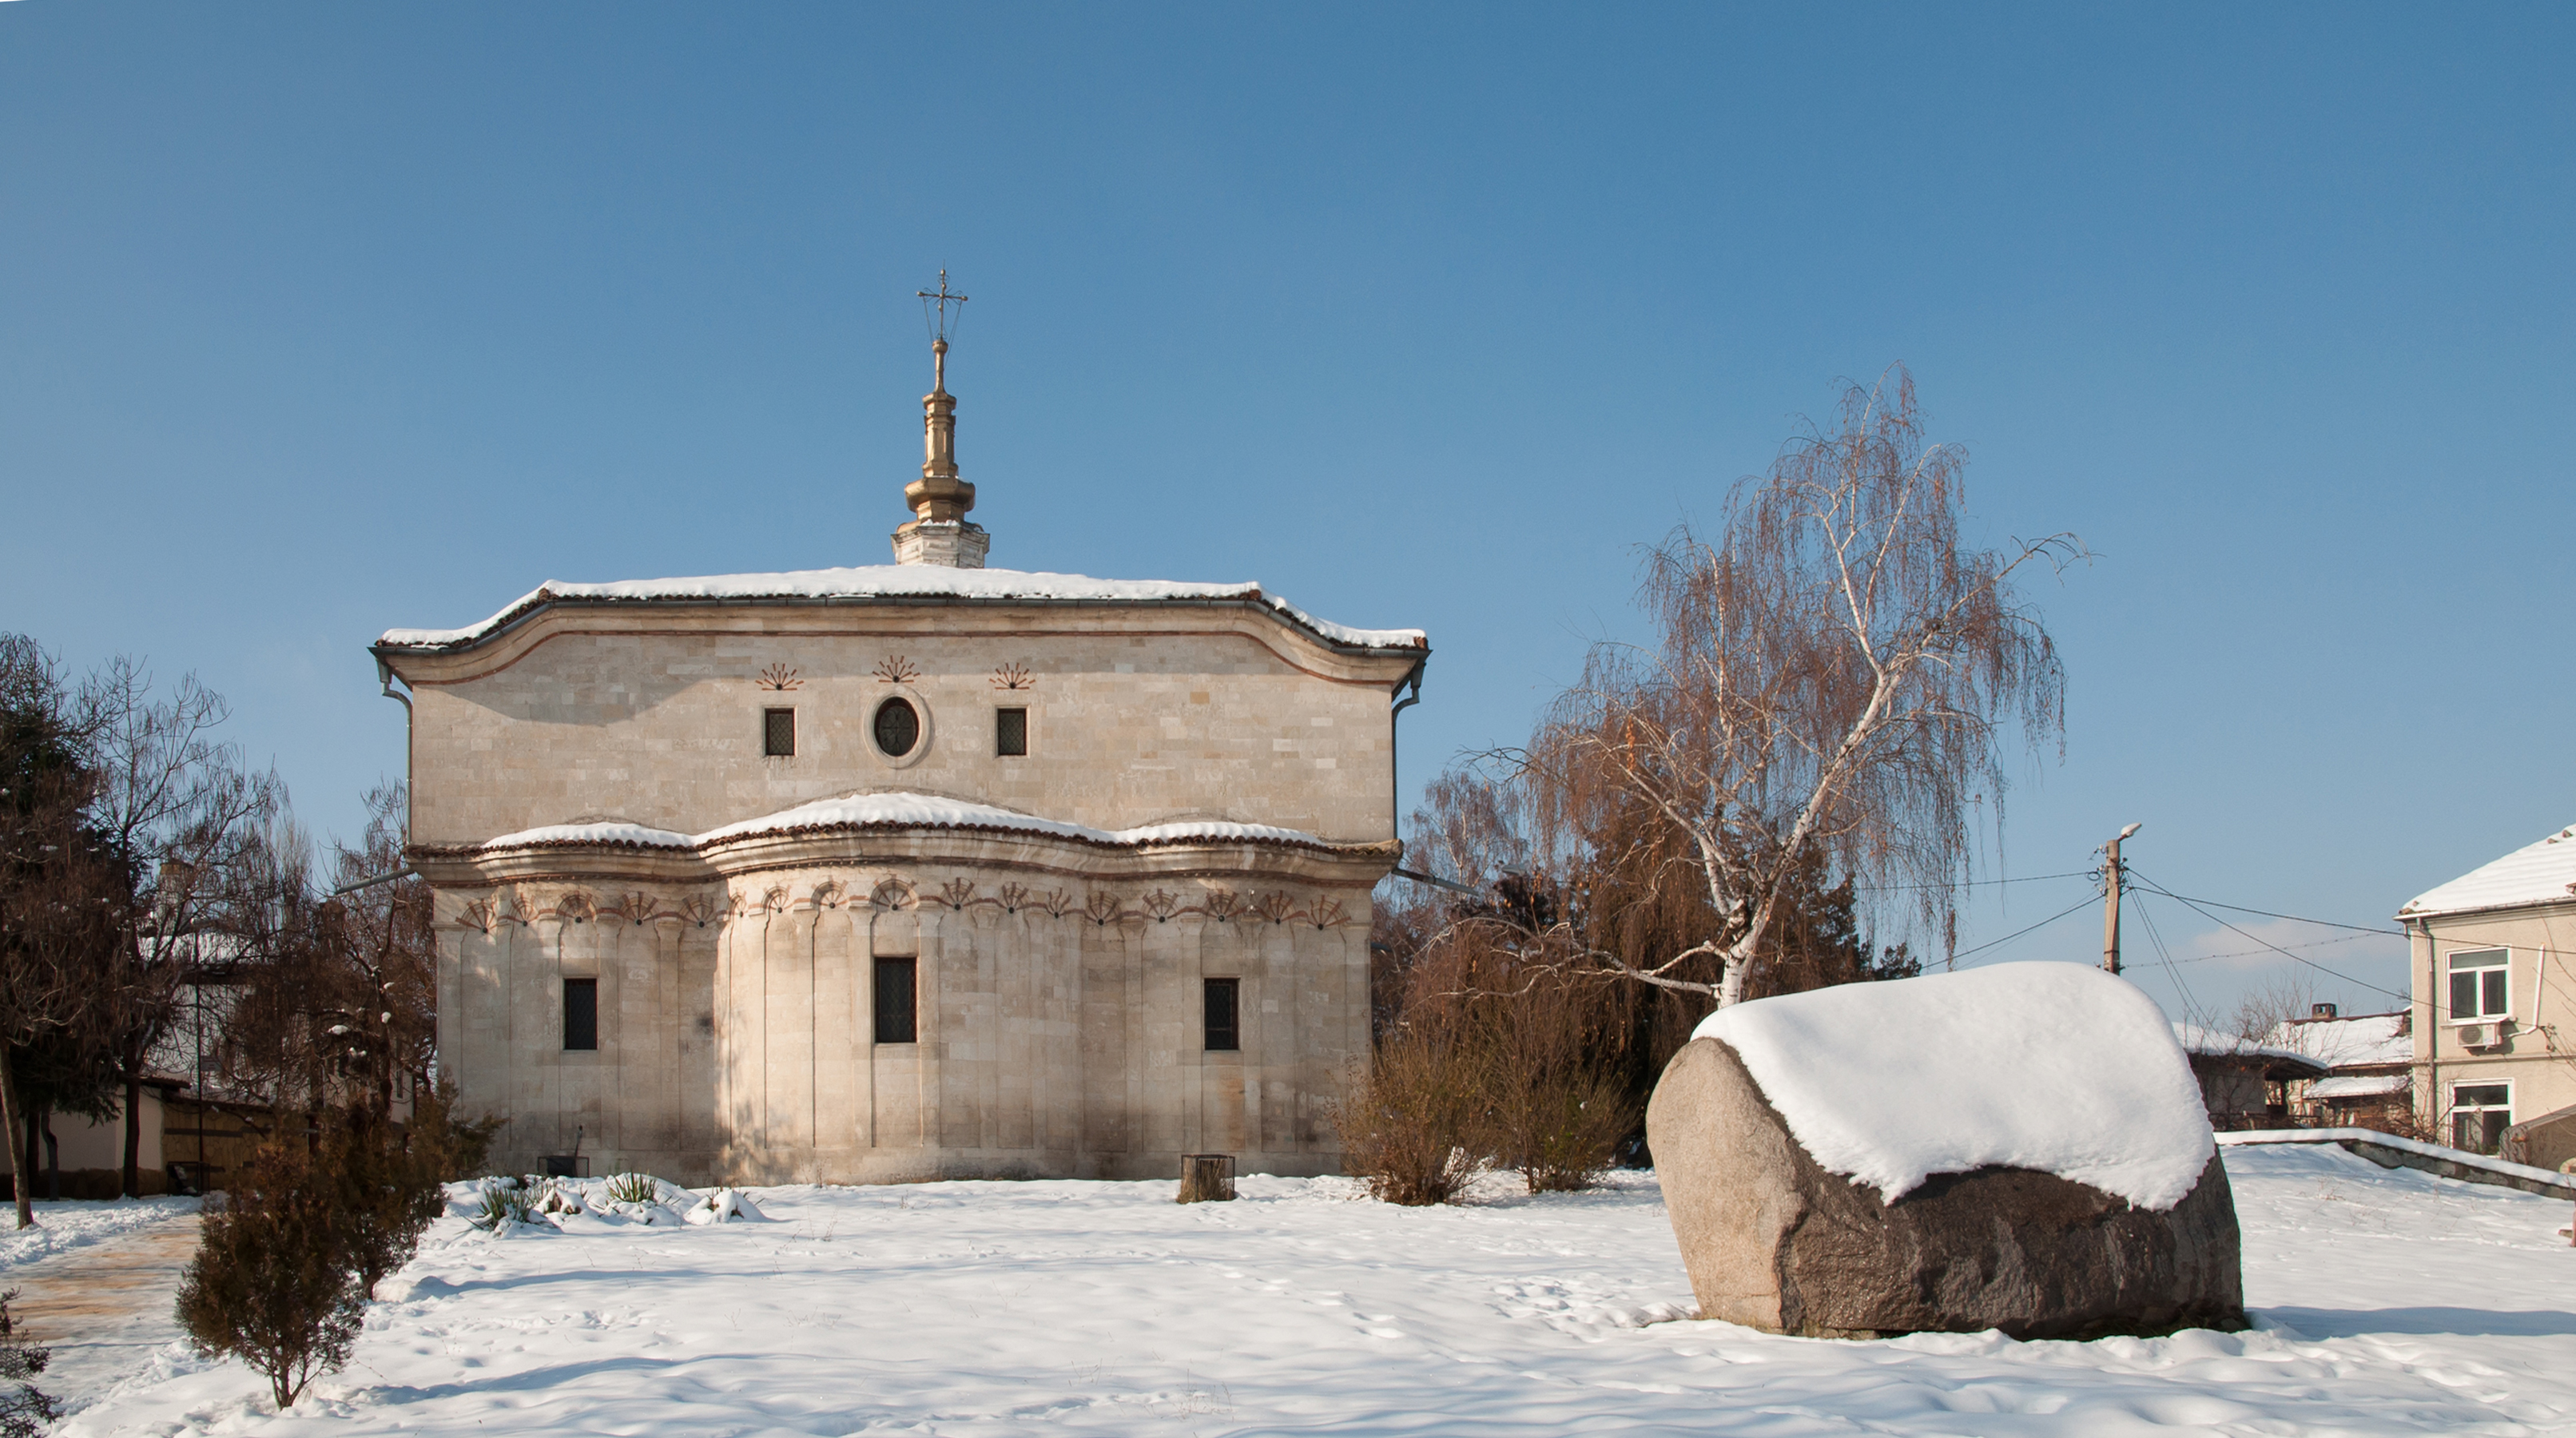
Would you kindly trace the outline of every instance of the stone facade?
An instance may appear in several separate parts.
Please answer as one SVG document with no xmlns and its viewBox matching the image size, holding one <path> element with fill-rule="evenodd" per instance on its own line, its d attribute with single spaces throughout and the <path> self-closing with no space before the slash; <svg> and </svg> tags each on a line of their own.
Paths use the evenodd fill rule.
<svg viewBox="0 0 2576 1438">
<path fill-rule="evenodd" d="M 476 631 L 389 633 L 377 657 L 410 691 L 411 852 L 438 900 L 440 1053 L 468 1109 L 507 1119 L 494 1162 L 521 1171 L 578 1148 L 597 1173 L 639 1167 L 687 1182 L 886 1181 L 956 1176 L 1162 1176 L 1188 1151 L 1234 1152 L 1245 1172 L 1329 1173 L 1341 1162 L 1325 1114 L 1348 1068 L 1368 1055 L 1367 938 L 1373 885 L 1395 861 L 1392 700 L 1428 656 L 1418 636 L 1323 627 L 1247 588 L 1099 597 L 1050 576 L 975 570 L 976 593 L 918 593 L 919 568 L 776 576 L 775 593 L 711 598 L 673 588 L 612 595 L 545 589 Z M 914 1042 L 879 1041 L 879 960 L 912 960 Z M 1236 1048 L 1209 1047 L 1210 980 L 1233 980 Z M 877 709 L 898 697 L 917 715 L 917 739 L 899 754 L 878 740 Z M 584 981 L 596 1004 L 595 1049 L 569 1048 L 566 1007 Z M 1025 754 L 1000 753 L 1004 709 L 1021 709 Z M 824 822 L 789 811 L 844 795 L 863 803 Z M 773 710 L 792 712 L 793 754 L 771 754 Z"/>
</svg>

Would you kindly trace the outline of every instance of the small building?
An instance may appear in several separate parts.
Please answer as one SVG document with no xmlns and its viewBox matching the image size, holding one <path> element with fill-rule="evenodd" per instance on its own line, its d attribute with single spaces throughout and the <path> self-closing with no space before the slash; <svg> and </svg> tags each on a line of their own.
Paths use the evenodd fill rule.
<svg viewBox="0 0 2576 1438">
<path fill-rule="evenodd" d="M 2286 1097 L 2292 1118 L 2304 1126 L 2365 1128 L 2419 1138 L 2413 1095 L 2414 1048 L 2411 1015 L 2405 1011 L 2342 1017 L 2333 1003 L 2320 1003 L 2308 1018 L 2282 1021 L 2266 1035 L 2265 1043 L 2307 1055 L 2323 1066 L 2323 1074 L 2290 1083 Z"/>
<path fill-rule="evenodd" d="M 2183 1023 L 2172 1025 L 2186 1053 L 2213 1129 L 2225 1131 L 2286 1127 L 2290 1120 L 2284 1092 L 2289 1086 L 2322 1078 L 2325 1066 L 2297 1050 Z"/>
<path fill-rule="evenodd" d="M 2566 1126 L 2576 1098 L 2576 1035 L 2562 1040 L 2559 1025 L 2576 1015 L 2576 990 L 2561 937 L 2576 932 L 2576 827 L 2557 831 L 2420 895 L 2396 914 L 2410 932 L 2414 1104 L 2449 1144 L 2476 1152 L 2496 1154 L 2518 1127 L 2533 1162 L 2564 1147 L 2576 1153 L 2576 1131 L 2564 1139 L 2533 1130 Z"/>
<path fill-rule="evenodd" d="M 1122 582 L 984 567 L 989 539 L 958 469 L 943 337 L 925 410 L 925 456 L 889 566 L 541 587 L 486 620 L 454 630 L 389 630 L 373 648 L 383 681 L 409 710 L 410 857 L 437 894 L 439 1056 L 466 1113 L 505 1120 L 492 1157 L 507 1172 L 586 1159 L 599 1172 L 642 1168 L 690 1183 L 1169 1175 L 1183 1153 L 1229 1152 L 1247 1172 L 1333 1173 L 1342 1160 L 1328 1116 L 1350 1067 L 1369 1058 L 1368 951 L 1373 888 L 1396 861 L 1394 716 L 1416 697 L 1429 648 L 1420 630 L 1351 629 L 1306 614 L 1252 583 Z"/>
<path fill-rule="evenodd" d="M 126 1124 L 121 1110 L 103 1121 L 59 1112 L 46 1117 L 32 1192 L 37 1199 L 106 1199 L 118 1197 L 122 1188 Z M 185 1081 L 175 1075 L 153 1074 L 142 1083 L 138 1130 L 138 1177 L 145 1196 L 170 1191 L 170 1178 L 165 1165 L 165 1130 Z M 17 1140 L 0 1144 L 0 1174 L 14 1185 L 23 1135 L 12 1135 Z"/>
</svg>

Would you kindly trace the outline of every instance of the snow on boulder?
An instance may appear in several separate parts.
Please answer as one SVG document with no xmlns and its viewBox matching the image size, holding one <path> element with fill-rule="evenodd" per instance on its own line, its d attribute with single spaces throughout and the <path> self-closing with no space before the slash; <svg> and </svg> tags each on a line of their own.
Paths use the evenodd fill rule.
<svg viewBox="0 0 2576 1438">
<path fill-rule="evenodd" d="M 1915 979 L 1855 984 L 1739 1005 L 1708 1018 L 1662 1075 L 1648 1112 L 1649 1143 L 1703 1315 L 1775 1331 L 1834 1336 L 1998 1328 L 2016 1337 L 2072 1337 L 2242 1325 L 2239 1239 L 2231 1197 L 2188 1061 L 2156 1004 L 2125 981 L 2083 965 L 2031 962 Z"/>
<path fill-rule="evenodd" d="M 1827 1170 L 1875 1187 L 1889 1204 L 1935 1175 L 1998 1165 L 2034 1169 L 2093 1186 L 2152 1209 L 2170 1209 L 2190 1192 L 2217 1149 L 2187 1057 L 2158 1006 L 2137 987 L 2089 966 L 2034 961 L 1893 982 L 1851 984 L 1737 1006 L 1704 1019 L 1692 1035 L 1728 1043 L 1804 1147 Z"/>
<path fill-rule="evenodd" d="M 750 1221 L 767 1221 L 766 1216 L 747 1196 L 730 1187 L 722 1187 L 709 1193 L 683 1215 L 688 1224 L 700 1226 L 741 1220 Z"/>
</svg>

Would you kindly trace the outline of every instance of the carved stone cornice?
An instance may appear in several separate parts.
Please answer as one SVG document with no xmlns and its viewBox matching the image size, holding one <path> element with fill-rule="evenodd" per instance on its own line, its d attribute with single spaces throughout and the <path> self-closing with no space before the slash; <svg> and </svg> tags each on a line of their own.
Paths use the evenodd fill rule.
<svg viewBox="0 0 2576 1438">
<path fill-rule="evenodd" d="M 1345 844 L 1263 838 L 1192 838 L 1119 843 L 1000 828 L 865 824 L 770 831 L 681 846 L 566 841 L 458 847 L 414 846 L 408 854 L 423 877 L 438 888 L 464 888 L 530 881 L 704 883 L 780 869 L 850 867 L 963 868 L 1086 881 L 1217 879 L 1243 884 L 1294 883 L 1366 890 L 1374 886 L 1402 856 L 1400 842 Z"/>
</svg>

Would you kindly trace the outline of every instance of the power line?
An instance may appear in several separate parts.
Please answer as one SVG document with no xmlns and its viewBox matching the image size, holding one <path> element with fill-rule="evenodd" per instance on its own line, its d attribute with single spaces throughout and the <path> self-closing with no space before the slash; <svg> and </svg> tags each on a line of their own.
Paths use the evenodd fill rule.
<svg viewBox="0 0 2576 1438">
<path fill-rule="evenodd" d="M 2079 911 L 2091 907 L 2094 901 L 2090 896 L 2074 905 L 2034 924 L 2003 937 L 1950 956 L 1948 962 L 1954 968 L 1960 959 L 2002 945 Z"/>
<path fill-rule="evenodd" d="M 2150 890 L 2171 898 L 2245 939 L 2356 987 L 2397 999 L 2410 1004 L 2416 1000 L 2414 995 L 2387 989 L 2333 970 L 2251 933 L 2209 911 L 2193 900 L 2176 894 L 2149 880 L 2144 882 Z M 2447 1014 L 2437 996 L 2427 995 L 2427 1002 L 2433 1004 L 2436 1014 Z M 2268 915 L 2298 921 L 2295 916 Z M 2347 925 L 2331 925 L 2335 927 L 2359 927 Z M 2239 906 L 2218 905 L 2232 909 Z M 2264 912 L 2253 910 L 2239 910 L 2245 912 Z"/>
<path fill-rule="evenodd" d="M 2141 923 L 2158 953 L 2160 960 L 2183 1003 L 2186 1021 L 2198 1024 L 2205 1017 L 2212 1022 L 2207 1026 L 2215 1027 L 2215 1011 L 2203 1013 L 2190 990 L 2176 962 L 2171 954 L 2141 896 L 2136 906 Z"/>
<path fill-rule="evenodd" d="M 2280 913 L 2243 906 L 2228 904 L 2213 900 L 2192 898 L 2173 893 L 2159 885 L 2154 885 L 2154 890 L 2178 901 L 2193 904 L 2204 904 L 2212 907 L 2289 921 L 2353 930 L 2357 932 L 2398 936 L 2406 936 L 2407 930 L 2370 926 L 2365 926 Z"/>
<path fill-rule="evenodd" d="M 1889 892 L 1935 890 L 1943 890 L 1961 887 L 1979 887 L 2078 878 L 2096 878 L 2096 872 L 2088 870 L 2043 875 L 1962 881 L 1956 884 L 1930 884 L 1884 885 L 1856 887 L 1854 892 Z"/>
</svg>

